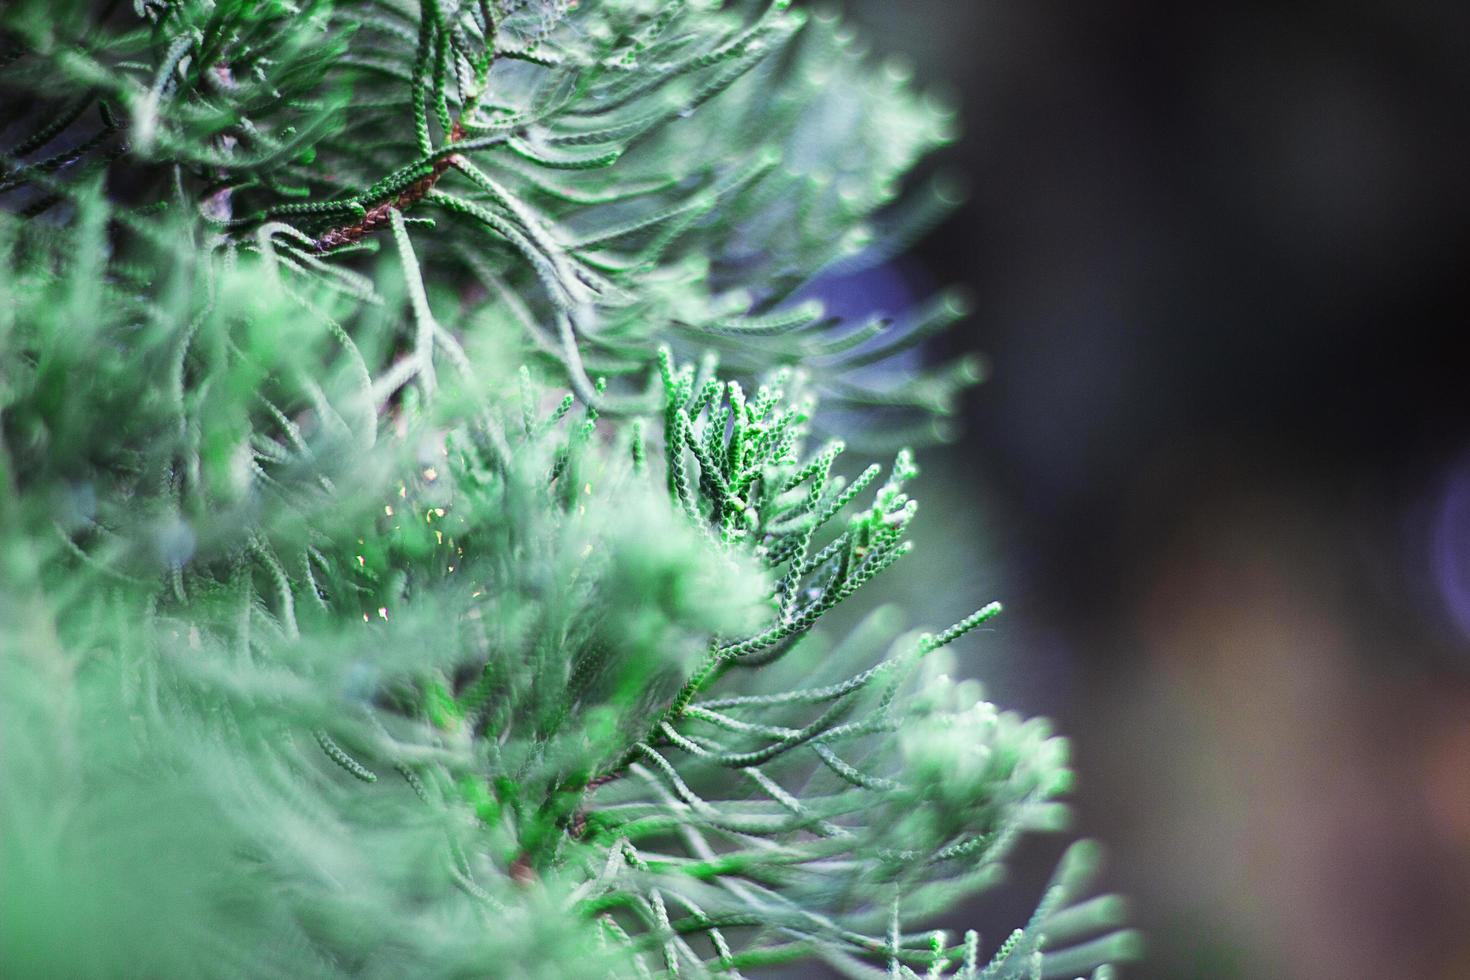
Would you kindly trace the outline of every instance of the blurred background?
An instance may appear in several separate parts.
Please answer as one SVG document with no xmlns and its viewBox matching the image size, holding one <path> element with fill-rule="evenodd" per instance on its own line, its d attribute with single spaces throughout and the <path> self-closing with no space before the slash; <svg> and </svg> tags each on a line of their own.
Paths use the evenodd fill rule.
<svg viewBox="0 0 1470 980">
<path fill-rule="evenodd" d="M 927 571 L 909 585 L 916 619 L 952 621 L 991 597 L 1005 600 L 1008 614 L 963 655 L 998 703 L 1052 716 L 1075 742 L 1078 832 L 1107 842 L 1112 857 L 1103 886 L 1130 895 L 1152 952 L 1127 978 L 1470 978 L 1470 364 L 1465 353 L 1470 223 L 1470 4 L 1459 2 L 1086 3 L 1075 0 L 852 0 L 846 5 L 879 51 L 903 53 L 924 85 L 946 93 L 962 112 L 965 138 L 939 161 L 969 184 L 970 201 L 896 270 L 914 291 L 959 282 L 972 291 L 977 311 L 951 339 L 954 349 L 984 352 L 992 378 L 969 397 L 961 442 L 929 453 L 918 536 Z M 1022 851 L 1012 905 L 969 911 L 998 928 L 1025 914 L 1059 849 L 1043 841 Z"/>
</svg>

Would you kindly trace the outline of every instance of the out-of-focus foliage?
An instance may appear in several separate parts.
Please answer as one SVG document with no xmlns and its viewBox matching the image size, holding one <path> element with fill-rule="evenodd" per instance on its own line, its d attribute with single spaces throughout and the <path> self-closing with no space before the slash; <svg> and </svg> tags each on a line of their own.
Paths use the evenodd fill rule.
<svg viewBox="0 0 1470 980">
<path fill-rule="evenodd" d="M 1093 860 L 1074 850 L 1031 923 L 998 945 L 916 931 L 922 920 L 995 883 L 1005 851 L 1022 830 L 1057 826 L 1067 775 L 1064 743 L 942 677 L 944 648 L 995 613 L 992 605 L 942 634 L 904 635 L 881 609 L 840 640 L 817 628 L 823 616 L 908 552 L 912 456 L 843 480 L 837 440 L 809 449 L 818 399 L 864 410 L 869 428 L 926 424 L 970 373 L 966 365 L 895 379 L 875 369 L 961 312 L 949 299 L 889 340 L 883 324 L 839 326 L 793 296 L 816 275 L 868 261 L 932 218 L 932 201 L 891 209 L 896 180 L 949 130 L 947 116 L 864 56 L 836 24 L 775 3 L 338 2 L 21 3 L 0 14 L 0 806 L 0 971 L 8 975 L 705 975 L 814 955 L 856 975 L 1062 976 L 1128 953 L 1113 902 L 1073 904 Z"/>
</svg>

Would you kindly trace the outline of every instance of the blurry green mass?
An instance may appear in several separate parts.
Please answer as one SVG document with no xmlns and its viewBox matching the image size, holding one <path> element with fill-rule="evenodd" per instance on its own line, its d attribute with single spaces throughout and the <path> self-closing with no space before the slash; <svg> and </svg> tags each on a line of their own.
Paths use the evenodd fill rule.
<svg viewBox="0 0 1470 980">
<path fill-rule="evenodd" d="M 943 189 L 897 190 L 914 161 L 952 136 L 952 118 L 827 17 L 784 3 L 524 0 L 325 2 L 19 0 L 0 11 L 0 973 L 6 976 L 757 976 L 773 964 L 820 961 L 847 976 L 1101 977 L 1136 948 L 1114 898 L 1083 899 L 1095 850 L 1077 845 L 1029 920 L 998 936 L 935 932 L 934 917 L 999 883 L 1004 856 L 1021 833 L 1063 824 L 1067 746 L 1044 723 L 997 710 L 972 682 L 951 682 L 951 647 L 1000 611 L 993 603 L 947 630 L 907 634 L 868 584 L 910 552 L 912 443 L 931 439 L 976 368 L 968 361 L 922 367 L 909 353 L 964 312 L 941 295 L 903 320 L 837 320 L 803 293 L 813 281 L 884 262 L 943 213 Z"/>
</svg>

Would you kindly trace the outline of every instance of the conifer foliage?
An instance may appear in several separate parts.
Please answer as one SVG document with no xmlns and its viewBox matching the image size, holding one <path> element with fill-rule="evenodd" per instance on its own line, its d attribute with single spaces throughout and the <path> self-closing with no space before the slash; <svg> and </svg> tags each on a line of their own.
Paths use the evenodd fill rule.
<svg viewBox="0 0 1470 980">
<path fill-rule="evenodd" d="M 994 885 L 1019 833 L 1059 826 L 1069 775 L 1064 741 L 948 679 L 952 645 L 1000 611 L 994 603 L 941 633 L 903 633 L 891 608 L 825 619 L 910 551 L 912 454 L 852 473 L 840 437 L 873 449 L 930 435 L 974 365 L 896 368 L 894 359 L 963 314 L 963 303 L 942 295 L 904 324 L 835 322 L 804 291 L 814 279 L 884 260 L 943 211 L 943 189 L 896 194 L 915 159 L 951 137 L 950 115 L 864 52 L 835 18 L 764 0 L 18 0 L 0 9 L 0 970 L 5 976 L 756 976 L 772 964 L 818 959 L 853 977 L 1101 977 L 1135 945 L 1112 898 L 1081 899 L 1095 855 L 1075 845 L 1028 923 L 999 938 L 931 931 L 933 918 Z"/>
</svg>

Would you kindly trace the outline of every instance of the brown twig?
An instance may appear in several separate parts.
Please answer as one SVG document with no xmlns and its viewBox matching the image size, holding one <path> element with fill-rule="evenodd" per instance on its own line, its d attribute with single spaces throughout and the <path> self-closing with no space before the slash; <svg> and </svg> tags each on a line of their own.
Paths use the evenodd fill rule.
<svg viewBox="0 0 1470 980">
<path fill-rule="evenodd" d="M 528 887 L 538 881 L 539 877 L 527 854 L 520 854 L 512 864 L 509 870 L 510 877 L 519 886 Z"/>
<path fill-rule="evenodd" d="M 585 806 L 580 808 L 574 813 L 569 830 L 572 837 L 581 838 L 585 832 L 588 812 Z M 589 781 L 584 790 L 584 794 L 589 795 L 599 787 L 621 778 L 622 772 L 614 772 L 599 776 Z"/>
<path fill-rule="evenodd" d="M 456 165 L 460 158 L 457 154 L 449 154 L 434 161 L 430 173 L 411 184 L 394 198 L 370 208 L 356 223 L 329 229 L 314 241 L 316 252 L 323 252 L 359 241 L 371 232 L 389 223 L 391 210 L 405 211 L 421 200 L 431 191 L 447 170 Z M 465 134 L 459 122 L 455 121 L 449 134 L 448 142 L 451 146 L 462 139 Z"/>
</svg>

